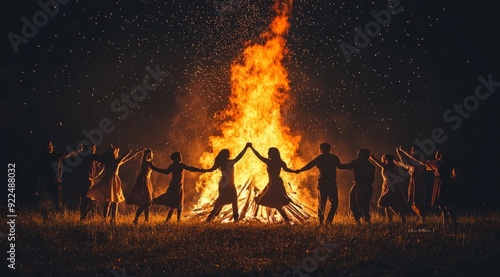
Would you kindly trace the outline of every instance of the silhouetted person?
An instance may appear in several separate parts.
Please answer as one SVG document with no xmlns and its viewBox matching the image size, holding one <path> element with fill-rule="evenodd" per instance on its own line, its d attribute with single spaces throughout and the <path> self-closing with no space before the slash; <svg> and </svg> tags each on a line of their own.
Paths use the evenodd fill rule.
<svg viewBox="0 0 500 277">
<path fill-rule="evenodd" d="M 455 174 L 455 169 L 450 153 L 443 150 L 437 150 L 435 156 L 435 160 L 428 160 L 423 162 L 428 170 L 433 170 L 435 177 L 431 204 L 437 207 L 441 210 L 443 227 L 445 227 L 450 219 L 454 227 L 456 227 L 456 217 L 454 211 L 452 210 L 452 206 L 458 204 L 458 189 L 454 181 L 456 177 Z"/>
<path fill-rule="evenodd" d="M 286 223 L 290 223 L 290 220 L 286 213 L 282 207 L 288 204 L 292 201 L 287 194 L 284 185 L 282 178 L 280 176 L 281 169 L 287 172 L 293 173 L 297 172 L 288 168 L 286 164 L 281 158 L 279 150 L 274 147 L 269 148 L 268 153 L 268 159 L 259 154 L 250 143 L 250 147 L 254 154 L 263 162 L 267 165 L 267 170 L 269 177 L 269 182 L 260 195 L 256 197 L 257 206 L 258 205 L 274 208 L 277 210 Z"/>
<path fill-rule="evenodd" d="M 134 205 L 138 206 L 133 223 L 137 224 L 140 216 L 144 211 L 145 222 L 148 222 L 149 218 L 149 208 L 153 201 L 153 189 L 151 181 L 152 166 L 154 166 L 152 162 L 153 157 L 153 153 L 151 149 L 146 149 L 143 153 L 140 172 L 129 195 L 126 199 L 126 204 Z"/>
<path fill-rule="evenodd" d="M 407 169 L 410 176 L 408 188 L 408 203 L 410 203 L 412 209 L 418 216 L 422 223 L 425 222 L 425 218 L 427 210 L 428 210 L 426 202 L 426 194 L 424 178 L 423 174 L 426 170 L 426 166 L 419 162 L 418 155 L 415 154 L 415 150 L 412 146 L 411 154 L 407 153 L 400 147 L 395 150 L 400 159 L 402 166 Z"/>
<path fill-rule="evenodd" d="M 120 166 L 129 161 L 142 150 L 138 150 L 133 153 L 131 149 L 124 156 L 119 156 L 120 149 L 110 146 L 103 160 L 104 169 L 103 176 L 98 183 L 91 187 L 90 188 L 87 197 L 98 201 L 104 203 L 103 215 L 105 220 L 110 213 L 111 218 L 110 223 L 115 225 L 118 209 L 118 204 L 125 200 L 122 189 L 122 182 L 119 176 L 119 170 Z"/>
<path fill-rule="evenodd" d="M 177 222 L 181 222 L 180 221 L 184 199 L 183 189 L 184 177 L 184 170 L 195 172 L 203 172 L 203 170 L 201 169 L 189 166 L 181 162 L 182 161 L 182 157 L 180 152 L 175 152 L 171 154 L 171 160 L 173 161 L 168 168 L 164 169 L 159 168 L 153 165 L 151 165 L 152 170 L 156 171 L 163 174 L 168 174 L 172 173 L 171 181 L 168 188 L 166 192 L 153 200 L 153 204 L 164 205 L 170 208 L 166 220 L 169 221 L 172 216 L 175 209 L 177 209 Z"/>
<path fill-rule="evenodd" d="M 354 185 L 350 188 L 349 203 L 349 207 L 352 212 L 356 222 L 356 224 L 360 224 L 360 218 L 364 218 L 365 222 L 370 223 L 371 216 L 369 210 L 371 198 L 373 194 L 373 189 L 372 185 L 375 178 L 375 166 L 369 161 L 370 155 L 370 150 L 366 149 L 359 149 L 357 155 L 358 158 L 347 164 L 343 164 L 339 165 L 338 169 L 346 169 L 353 170 L 354 180 Z"/>
<path fill-rule="evenodd" d="M 211 172 L 219 168 L 222 174 L 218 184 L 218 197 L 214 203 L 213 208 L 206 220 L 208 222 L 212 221 L 220 212 L 224 205 L 230 204 L 232 205 L 233 217 L 234 222 L 239 221 L 239 216 L 237 198 L 237 193 L 234 178 L 234 166 L 243 156 L 251 143 L 247 143 L 243 150 L 233 159 L 229 159 L 230 155 L 229 150 L 225 149 L 221 150 L 217 156 L 216 156 L 214 164 L 212 168 L 204 170 L 204 172 Z"/>
<path fill-rule="evenodd" d="M 380 197 L 378 201 L 378 206 L 384 208 L 389 220 L 392 221 L 392 213 L 399 215 L 403 224 L 406 222 L 404 211 L 405 199 L 404 193 L 401 184 L 397 180 L 398 172 L 398 168 L 396 164 L 392 155 L 388 154 L 384 154 L 381 159 L 381 161 L 379 160 L 373 155 L 370 156 L 371 160 L 377 165 L 381 168 L 381 173 L 383 178 L 382 191 Z"/>
<path fill-rule="evenodd" d="M 84 149 L 82 147 L 76 151 L 61 153 L 55 151 L 51 140 L 41 145 L 45 148 L 38 158 L 38 189 L 39 197 L 44 197 L 45 193 L 49 195 L 57 213 L 61 212 L 63 208 L 63 191 L 62 182 L 63 166 L 62 164 L 63 160 L 76 155 Z M 42 209 L 42 213 L 45 215 L 46 210 Z"/>
<path fill-rule="evenodd" d="M 320 155 L 315 158 L 303 167 L 295 172 L 298 173 L 308 170 L 316 166 L 320 170 L 320 175 L 318 179 L 318 213 L 319 223 L 323 225 L 324 216 L 326 209 L 327 199 L 330 203 L 330 209 L 326 221 L 327 224 L 332 224 L 338 205 L 338 191 L 336 179 L 337 175 L 336 169 L 341 164 L 338 156 L 330 153 L 331 146 L 327 143 L 322 143 L 320 146 Z"/>
<path fill-rule="evenodd" d="M 78 186 L 80 197 L 80 203 L 79 208 L 80 216 L 80 220 L 85 220 L 90 209 L 92 204 L 92 199 L 87 197 L 88 192 L 91 186 L 93 186 L 97 177 L 100 173 L 102 168 L 99 164 L 104 161 L 102 160 L 105 158 L 96 154 L 96 146 L 92 144 L 90 148 L 85 149 L 85 152 L 80 154 L 82 158 L 80 164 L 77 169 L 78 179 Z M 89 153 L 84 153 L 87 151 Z"/>
</svg>

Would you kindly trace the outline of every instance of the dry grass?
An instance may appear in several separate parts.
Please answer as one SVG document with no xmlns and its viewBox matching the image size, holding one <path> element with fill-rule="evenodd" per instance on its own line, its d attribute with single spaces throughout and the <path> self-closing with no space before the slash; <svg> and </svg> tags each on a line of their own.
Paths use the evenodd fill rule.
<svg viewBox="0 0 500 277">
<path fill-rule="evenodd" d="M 204 223 L 199 219 L 187 219 L 180 223 L 164 223 L 164 214 L 152 214 L 149 223 L 132 224 L 132 214 L 120 215 L 117 224 L 113 226 L 97 217 L 81 224 L 76 213 L 70 212 L 46 221 L 35 212 L 18 213 L 16 248 L 16 274 L 43 276 L 113 276 L 112 269 L 118 277 L 121 269 L 126 268 L 127 275 L 144 276 L 279 276 L 294 266 L 301 267 L 306 258 L 314 256 L 314 249 L 320 249 L 320 255 L 328 254 L 327 260 L 318 262 L 318 268 L 310 275 L 317 276 L 464 276 L 500 276 L 499 264 L 500 214 L 479 215 L 461 215 L 457 231 L 444 231 L 440 226 L 438 217 L 431 217 L 425 226 L 418 225 L 415 219 L 411 218 L 405 227 L 398 223 L 388 224 L 382 217 L 374 215 L 373 224 L 356 227 L 351 219 L 346 216 L 337 216 L 333 226 L 321 227 L 314 222 L 291 226 L 280 224 L 242 223 Z M 325 240 L 336 246 L 327 253 L 321 247 Z"/>
</svg>

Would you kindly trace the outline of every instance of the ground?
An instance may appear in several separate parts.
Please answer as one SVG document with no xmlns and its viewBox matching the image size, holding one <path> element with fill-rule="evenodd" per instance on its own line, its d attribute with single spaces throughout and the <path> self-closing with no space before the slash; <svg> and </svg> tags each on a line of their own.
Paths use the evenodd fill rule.
<svg viewBox="0 0 500 277">
<path fill-rule="evenodd" d="M 375 215 L 372 224 L 358 226 L 346 215 L 337 216 L 332 226 L 320 226 L 315 221 L 292 225 L 251 222 L 229 223 L 204 223 L 201 218 L 187 218 L 180 222 L 164 222 L 164 213 L 152 213 L 149 223 L 144 223 L 142 217 L 138 225 L 132 225 L 133 214 L 120 214 L 117 225 L 111 225 L 96 217 L 81 223 L 76 212 L 69 212 L 46 221 L 35 211 L 25 211 L 18 214 L 16 228 L 16 262 L 14 270 L 4 267 L 7 275 L 50 276 L 294 276 L 371 276 L 500 276 L 500 253 L 499 249 L 500 229 L 500 213 L 494 212 L 478 214 L 461 212 L 457 229 L 443 229 L 437 216 L 431 217 L 425 225 L 419 224 L 416 218 L 409 218 L 409 222 L 403 226 L 400 222 L 388 223 L 385 218 Z M 2 246 L 7 244 L 6 239 L 2 238 Z"/>
</svg>

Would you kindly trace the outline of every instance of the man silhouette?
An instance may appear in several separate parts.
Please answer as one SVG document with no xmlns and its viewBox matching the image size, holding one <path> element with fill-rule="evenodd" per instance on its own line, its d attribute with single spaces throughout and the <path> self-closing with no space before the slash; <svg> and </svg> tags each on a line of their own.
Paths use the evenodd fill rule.
<svg viewBox="0 0 500 277">
<path fill-rule="evenodd" d="M 298 173 L 308 170 L 316 166 L 320 170 L 320 175 L 318 179 L 318 215 L 319 223 L 323 225 L 324 216 L 327 200 L 330 200 L 330 209 L 326 221 L 327 225 L 332 223 L 338 206 L 338 192 L 336 180 L 337 174 L 336 170 L 341 163 L 339 157 L 330 153 L 331 146 L 327 143 L 322 143 L 320 146 L 320 155 L 315 158 L 303 167 L 295 172 Z"/>
<path fill-rule="evenodd" d="M 370 154 L 370 150 L 366 149 L 359 149 L 357 155 L 358 159 L 354 160 L 347 164 L 342 164 L 337 168 L 342 169 L 346 169 L 353 170 L 354 180 L 354 185 L 351 187 L 349 201 L 349 206 L 358 225 L 360 224 L 360 218 L 362 217 L 369 224 L 371 219 L 369 211 L 370 200 L 373 194 L 373 190 L 372 183 L 374 182 L 375 174 L 375 167 L 369 160 Z"/>
<path fill-rule="evenodd" d="M 44 151 L 38 158 L 38 181 L 42 195 L 46 193 L 50 195 L 53 204 L 54 204 L 56 213 L 60 213 L 63 208 L 63 193 L 62 180 L 63 170 L 62 161 L 72 156 L 76 155 L 83 150 L 82 147 L 76 151 L 61 153 L 54 151 L 54 147 L 51 140 L 43 143 Z"/>
</svg>

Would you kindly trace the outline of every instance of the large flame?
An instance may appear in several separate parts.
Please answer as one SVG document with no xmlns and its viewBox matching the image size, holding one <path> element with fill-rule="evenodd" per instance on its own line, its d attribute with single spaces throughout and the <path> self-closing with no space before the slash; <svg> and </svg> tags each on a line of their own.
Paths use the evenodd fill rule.
<svg viewBox="0 0 500 277">
<path fill-rule="evenodd" d="M 244 50 L 242 62 L 233 62 L 231 69 L 231 89 L 230 102 L 227 108 L 215 116 L 223 122 L 220 126 L 220 135 L 209 137 L 209 143 L 213 152 L 204 152 L 199 161 L 205 168 L 212 166 L 216 155 L 223 149 L 228 149 L 231 153 L 231 158 L 235 157 L 244 147 L 247 142 L 252 142 L 254 147 L 265 157 L 269 147 L 276 147 L 280 150 L 282 158 L 290 168 L 305 164 L 296 156 L 301 136 L 292 134 L 290 128 L 286 126 L 282 117 L 285 103 L 288 99 L 290 90 L 287 70 L 282 63 L 286 52 L 284 35 L 288 32 L 289 25 L 288 21 L 291 9 L 291 0 L 283 4 L 277 3 L 275 7 L 277 14 L 270 25 L 269 30 L 261 34 L 264 44 L 252 44 Z M 248 150 L 244 157 L 235 165 L 235 183 L 238 193 L 241 193 L 239 199 L 246 199 L 252 191 L 244 188 L 251 183 L 258 189 L 262 190 L 268 182 L 268 178 L 265 165 L 260 161 Z M 195 208 L 205 208 L 212 204 L 218 195 L 218 181 L 222 174 L 218 171 L 211 173 L 202 174 L 196 184 L 197 188 L 201 195 Z M 296 196 L 302 204 L 306 204 L 311 199 L 300 193 L 299 187 L 305 176 L 281 172 L 288 193 L 292 196 Z M 230 205 L 225 208 L 230 209 Z"/>
</svg>

